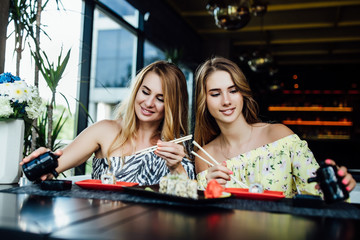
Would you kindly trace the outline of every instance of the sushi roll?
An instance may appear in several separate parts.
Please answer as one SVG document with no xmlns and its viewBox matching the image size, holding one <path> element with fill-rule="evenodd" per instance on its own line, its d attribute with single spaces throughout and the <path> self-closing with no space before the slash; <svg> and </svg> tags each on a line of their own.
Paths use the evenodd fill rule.
<svg viewBox="0 0 360 240">
<path fill-rule="evenodd" d="M 116 184 L 116 180 L 115 176 L 111 173 L 107 172 L 109 173 L 106 173 L 102 175 L 101 176 L 101 182 L 104 184 Z"/>
<path fill-rule="evenodd" d="M 161 178 L 159 184 L 159 192 L 162 193 L 166 193 L 168 184 L 168 178 L 169 177 L 165 176 Z"/>
<path fill-rule="evenodd" d="M 197 181 L 195 180 L 190 180 L 189 178 L 187 185 L 187 196 L 190 198 L 197 199 L 198 197 L 197 185 Z"/>
<path fill-rule="evenodd" d="M 186 175 L 182 174 L 178 175 L 179 174 L 170 174 L 166 176 L 165 176 L 160 179 L 159 188 L 159 192 L 177 196 L 186 197 L 196 199 L 198 198 L 197 189 L 197 184 L 196 180 L 190 180 Z"/>
</svg>

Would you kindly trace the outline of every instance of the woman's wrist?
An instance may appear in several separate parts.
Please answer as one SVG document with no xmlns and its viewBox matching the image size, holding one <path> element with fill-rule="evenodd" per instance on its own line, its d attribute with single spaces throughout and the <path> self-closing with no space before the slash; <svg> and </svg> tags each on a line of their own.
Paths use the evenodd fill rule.
<svg viewBox="0 0 360 240">
<path fill-rule="evenodd" d="M 183 166 L 181 165 L 183 164 L 179 164 L 176 168 L 170 169 L 170 173 L 173 174 L 179 174 L 186 173 L 186 172 Z"/>
</svg>

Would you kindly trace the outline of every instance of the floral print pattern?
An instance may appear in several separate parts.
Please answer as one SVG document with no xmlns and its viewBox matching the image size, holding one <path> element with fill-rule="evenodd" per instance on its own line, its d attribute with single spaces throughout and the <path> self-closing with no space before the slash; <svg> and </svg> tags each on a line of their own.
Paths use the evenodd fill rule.
<svg viewBox="0 0 360 240">
<path fill-rule="evenodd" d="M 265 145 L 235 157 L 226 161 L 228 168 L 232 171 L 234 177 L 249 186 L 252 183 L 257 182 L 262 184 L 265 190 L 283 191 L 286 197 L 293 197 L 297 192 L 296 185 L 302 194 L 307 194 L 320 195 L 320 191 L 315 189 L 315 183 L 307 183 L 307 179 L 314 176 L 319 166 L 306 141 L 300 139 L 296 134 L 292 134 L 276 141 Z M 206 178 L 207 170 L 197 174 L 198 185 L 199 189 L 205 189 L 207 184 Z M 240 187 L 235 181 L 229 180 L 225 187 Z"/>
</svg>

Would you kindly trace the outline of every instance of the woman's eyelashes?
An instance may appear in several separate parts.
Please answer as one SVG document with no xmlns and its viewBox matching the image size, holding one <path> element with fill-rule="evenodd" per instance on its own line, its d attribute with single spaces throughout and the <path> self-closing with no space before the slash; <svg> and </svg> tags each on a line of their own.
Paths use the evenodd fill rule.
<svg viewBox="0 0 360 240">
<path fill-rule="evenodd" d="M 220 92 L 212 92 L 211 91 L 210 96 L 215 97 L 220 96 Z"/>
<path fill-rule="evenodd" d="M 210 91 L 210 96 L 215 97 L 220 96 L 221 92 L 222 91 Z M 236 88 L 231 88 L 233 89 L 229 89 L 228 92 L 232 94 L 234 94 L 238 92 L 239 90 Z"/>
<path fill-rule="evenodd" d="M 163 95 L 159 95 L 155 98 L 159 101 L 162 102 L 164 102 L 164 100 Z M 144 95 L 148 95 L 147 96 L 151 94 L 151 92 L 149 90 L 143 89 L 142 92 Z"/>
<path fill-rule="evenodd" d="M 163 102 L 164 102 L 164 100 L 163 96 L 158 96 L 157 99 L 158 101 Z"/>
<path fill-rule="evenodd" d="M 234 94 L 240 91 L 236 88 L 231 90 L 230 89 L 230 93 L 232 93 Z"/>
<path fill-rule="evenodd" d="M 151 95 L 150 94 L 148 91 L 144 90 L 142 90 L 143 94 L 147 95 Z"/>
</svg>

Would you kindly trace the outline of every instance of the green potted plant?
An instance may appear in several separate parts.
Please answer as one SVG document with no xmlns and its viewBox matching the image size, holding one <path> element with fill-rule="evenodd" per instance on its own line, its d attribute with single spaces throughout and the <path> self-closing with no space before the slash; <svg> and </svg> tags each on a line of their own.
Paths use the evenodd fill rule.
<svg viewBox="0 0 360 240">
<path fill-rule="evenodd" d="M 32 57 L 33 56 L 35 63 L 39 69 L 48 86 L 52 93 L 51 101 L 47 105 L 47 117 L 48 121 L 47 136 L 47 141 L 46 146 L 51 149 L 52 148 L 53 138 L 52 134 L 53 128 L 53 110 L 56 104 L 55 100 L 56 92 L 57 87 L 61 79 L 70 57 L 71 48 L 67 53 L 62 61 L 62 48 L 58 58 L 57 66 L 56 64 L 50 62 L 45 52 L 44 51 L 38 52 L 31 52 Z M 67 103 L 68 103 L 66 97 L 62 95 Z"/>
</svg>

